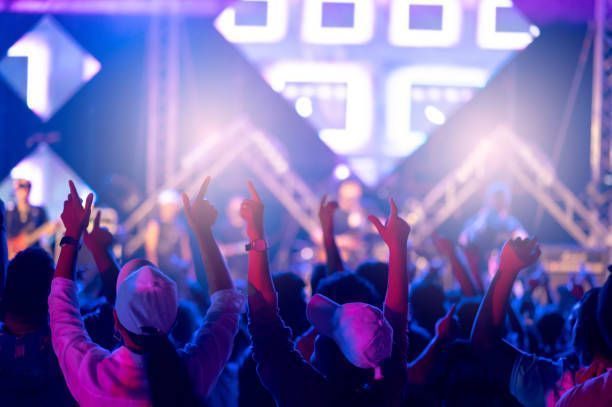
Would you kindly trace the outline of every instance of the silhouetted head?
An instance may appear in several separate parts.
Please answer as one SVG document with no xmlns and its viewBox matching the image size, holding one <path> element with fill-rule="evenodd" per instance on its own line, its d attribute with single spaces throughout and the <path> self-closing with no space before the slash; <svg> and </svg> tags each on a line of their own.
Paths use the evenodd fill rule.
<svg viewBox="0 0 612 407">
<path fill-rule="evenodd" d="M 355 271 L 356 274 L 364 278 L 374 286 L 380 298 L 384 298 L 386 294 L 388 279 L 388 264 L 383 262 L 372 261 L 370 262 L 365 262 L 359 265 Z"/>
<path fill-rule="evenodd" d="M 599 295 L 597 311 L 597 317 L 601 333 L 606 342 L 609 350 L 612 349 L 612 274 L 609 275 L 605 283 L 602 287 Z M 612 266 L 608 266 L 608 271 L 612 272 Z"/>
<path fill-rule="evenodd" d="M 422 282 L 412 285 L 410 292 L 410 297 L 409 301 L 412 318 L 421 326 L 428 330 L 432 335 L 435 330 L 435 325 L 438 320 L 446 314 L 445 301 L 445 294 L 443 289 L 439 284 L 427 282 Z"/>
<path fill-rule="evenodd" d="M 291 328 L 294 337 L 298 337 L 308 329 L 310 325 L 306 317 L 306 301 L 304 289 L 305 285 L 304 281 L 296 274 L 291 272 L 283 272 L 273 274 L 273 282 L 278 294 L 278 302 L 280 314 L 285 324 Z"/>
<path fill-rule="evenodd" d="M 575 351 L 579 358 L 582 365 L 586 366 L 592 363 L 593 359 L 597 356 L 601 356 L 612 359 L 612 353 L 609 349 L 601 333 L 597 319 L 597 307 L 601 288 L 597 287 L 587 291 L 578 304 L 574 307 L 575 315 L 575 322 L 573 328 L 573 346 Z"/>
<path fill-rule="evenodd" d="M 565 320 L 562 314 L 557 309 L 549 309 L 551 310 L 546 310 L 539 315 L 536 322 L 536 328 L 542 344 L 545 348 L 552 350 L 557 349 L 559 345 L 563 342 L 565 329 Z"/>
<path fill-rule="evenodd" d="M 48 298 L 54 271 L 54 261 L 47 252 L 39 248 L 29 248 L 17 254 L 9 263 L 7 268 L 6 283 L 2 304 L 2 309 L 5 317 L 9 315 L 20 322 L 30 324 L 46 324 L 48 319 Z"/>
<path fill-rule="evenodd" d="M 477 298 L 466 298 L 461 300 L 457 306 L 455 313 L 458 321 L 458 334 L 461 339 L 470 339 L 473 324 L 480 305 L 480 300 Z"/>
<path fill-rule="evenodd" d="M 29 200 L 31 189 L 31 182 L 26 179 L 14 179 L 13 182 L 13 186 L 15 197 L 18 203 L 28 202 Z"/>
<path fill-rule="evenodd" d="M 502 182 L 495 182 L 488 187 L 486 194 L 486 205 L 490 208 L 495 210 L 496 212 L 501 213 L 509 210 L 512 196 L 508 185 Z"/>
<path fill-rule="evenodd" d="M 321 280 L 327 276 L 327 266 L 322 263 L 316 263 L 313 267 L 310 279 L 311 290 L 312 294 L 316 294 Z"/>
</svg>

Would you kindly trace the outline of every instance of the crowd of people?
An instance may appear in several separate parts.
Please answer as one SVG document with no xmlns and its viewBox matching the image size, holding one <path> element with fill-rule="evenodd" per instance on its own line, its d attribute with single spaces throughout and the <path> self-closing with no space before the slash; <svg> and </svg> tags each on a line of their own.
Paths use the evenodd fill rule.
<svg viewBox="0 0 612 407">
<path fill-rule="evenodd" d="M 367 260 L 350 270 L 338 247 L 334 225 L 339 203 L 323 197 L 319 211 L 325 262 L 315 265 L 307 282 L 295 273 L 271 270 L 264 224 L 264 204 L 253 184 L 248 182 L 248 197 L 238 206 L 248 240 L 245 248 L 247 285 L 242 289 L 233 281 L 216 236 L 217 209 L 205 198 L 210 181 L 207 176 L 194 199 L 181 194 L 186 229 L 177 234 L 163 225 L 176 220 L 176 210 L 163 214 L 161 223 L 150 222 L 146 257 L 119 263 L 113 252 L 113 235 L 101 225 L 100 211 L 93 214 L 91 193 L 83 201 L 71 181 L 61 217 L 65 229 L 57 262 L 33 241 L 8 256 L 12 225 L 39 217 L 31 229 L 47 220 L 42 214 L 23 205 L 7 213 L 0 200 L 0 406 L 9 406 L 373 406 L 612 406 L 612 276 L 600 287 L 587 277 L 575 278 L 553 294 L 545 272 L 537 267 L 540 252 L 538 240 L 517 234 L 498 244 L 487 238 L 485 243 L 498 249 L 493 273 L 483 270 L 491 264 L 486 254 L 475 250 L 466 234 L 456 242 L 437 236 L 431 236 L 439 256 L 445 259 L 457 289 L 448 289 L 437 266 L 415 277 L 408 244 L 411 227 L 400 215 L 392 198 L 385 221 L 373 215 L 366 217 L 387 249 L 387 262 Z M 93 257 L 101 284 L 94 301 L 83 303 L 76 262 L 83 244 Z M 207 284 L 184 284 L 172 256 L 202 262 Z M 199 253 L 190 249 L 188 229 L 192 231 Z M 514 221 L 511 232 L 521 229 Z"/>
</svg>

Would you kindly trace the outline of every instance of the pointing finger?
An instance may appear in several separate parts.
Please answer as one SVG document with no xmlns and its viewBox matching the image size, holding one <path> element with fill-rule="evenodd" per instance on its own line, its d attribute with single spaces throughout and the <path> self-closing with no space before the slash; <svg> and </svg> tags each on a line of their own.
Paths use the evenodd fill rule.
<svg viewBox="0 0 612 407">
<path fill-rule="evenodd" d="M 196 201 L 198 201 L 203 200 L 206 194 L 211 178 L 210 176 L 207 176 L 203 182 L 198 193 L 196 197 Z"/>
</svg>

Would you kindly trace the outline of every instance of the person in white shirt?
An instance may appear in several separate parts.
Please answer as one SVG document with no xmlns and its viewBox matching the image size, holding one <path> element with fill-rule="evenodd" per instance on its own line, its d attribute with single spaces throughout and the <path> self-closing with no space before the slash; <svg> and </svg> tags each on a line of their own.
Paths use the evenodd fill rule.
<svg viewBox="0 0 612 407">
<path fill-rule="evenodd" d="M 117 279 L 117 294 L 114 313 L 116 329 L 122 337 L 123 345 L 111 353 L 92 342 L 87 334 L 80 316 L 74 279 L 76 258 L 81 239 L 91 213 L 92 196 L 88 195 L 84 208 L 72 182 L 70 182 L 70 192 L 61 217 L 66 229 L 49 299 L 49 308 L 52 344 L 70 392 L 81 406 L 99 406 L 112 403 L 112 407 L 129 406 L 198 406 L 210 392 L 229 357 L 245 300 L 244 295 L 235 289 L 211 230 L 218 212 L 204 198 L 210 178 L 206 178 L 196 199 L 192 202 L 183 194 L 186 216 L 198 239 L 208 279 L 211 296 L 211 304 L 203 324 L 196 332 L 191 343 L 176 351 L 167 337 L 177 316 L 178 300 L 176 284 L 153 264 L 143 260 L 129 262 L 122 269 Z"/>
</svg>

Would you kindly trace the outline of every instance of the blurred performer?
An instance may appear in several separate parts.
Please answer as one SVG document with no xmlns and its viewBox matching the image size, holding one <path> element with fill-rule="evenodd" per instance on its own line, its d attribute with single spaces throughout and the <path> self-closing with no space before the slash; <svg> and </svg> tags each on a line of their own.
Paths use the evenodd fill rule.
<svg viewBox="0 0 612 407">
<path fill-rule="evenodd" d="M 369 253 L 366 236 L 372 232 L 371 226 L 367 220 L 367 210 L 363 204 L 363 189 L 360 183 L 355 180 L 346 180 L 340 184 L 338 191 L 338 210 L 336 218 L 337 229 L 336 238 L 337 244 L 340 250 L 343 260 L 352 268 L 365 258 L 369 257 Z"/>
<path fill-rule="evenodd" d="M 34 206 L 30 204 L 31 181 L 24 179 L 15 179 L 13 182 L 15 201 L 12 206 L 7 212 L 6 216 L 9 259 L 12 259 L 17 253 L 30 247 L 41 247 L 41 238 L 52 233 L 54 227 L 54 223 L 48 221 L 47 213 L 43 207 Z"/>
<path fill-rule="evenodd" d="M 158 217 L 149 221 L 145 235 L 145 248 L 147 259 L 154 263 L 168 275 L 175 280 L 179 289 L 179 294 L 186 295 L 188 287 L 187 281 L 192 263 L 192 259 L 187 229 L 179 216 L 181 208 L 179 194 L 171 189 L 160 192 L 158 199 L 159 213 Z"/>
<path fill-rule="evenodd" d="M 249 241 L 245 232 L 244 221 L 240 215 L 240 208 L 243 201 L 244 197 L 236 195 L 230 198 L 225 208 L 225 216 L 221 217 L 217 222 L 217 232 L 219 239 L 219 247 L 227 262 L 232 277 L 236 280 L 246 280 L 247 265 L 247 256 L 245 250 L 245 246 Z"/>
<path fill-rule="evenodd" d="M 527 238 L 527 233 L 517 218 L 511 215 L 510 211 L 511 199 L 511 193 L 507 185 L 501 182 L 496 182 L 491 185 L 486 192 L 484 205 L 474 217 L 468 221 L 459 238 L 459 243 L 465 247 L 477 249 L 479 256 L 479 269 L 497 270 L 496 265 L 498 251 L 503 245 L 505 241 L 518 237 Z"/>
</svg>

